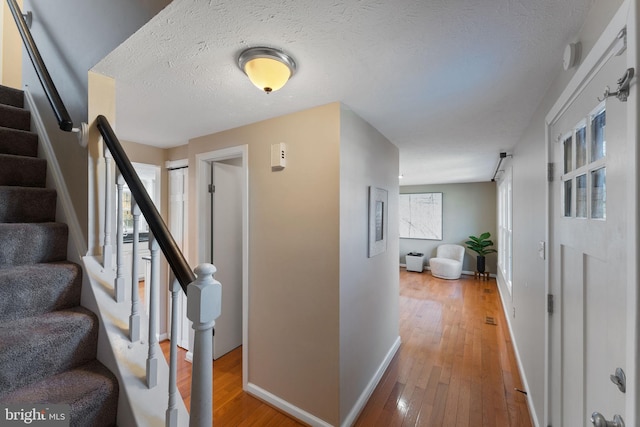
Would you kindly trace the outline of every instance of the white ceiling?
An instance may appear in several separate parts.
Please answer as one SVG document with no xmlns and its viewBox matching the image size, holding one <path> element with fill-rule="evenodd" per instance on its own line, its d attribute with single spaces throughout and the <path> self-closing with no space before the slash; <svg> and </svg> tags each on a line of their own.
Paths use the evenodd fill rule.
<svg viewBox="0 0 640 427">
<path fill-rule="evenodd" d="M 121 139 L 168 148 L 186 143 L 190 139 L 339 100 L 369 122 L 400 148 L 401 185 L 488 181 L 493 175 L 500 151 L 510 151 L 526 127 L 548 86 L 562 69 L 562 53 L 565 45 L 577 34 L 594 0 L 175 0 L 93 69 L 117 80 L 117 132 Z M 280 48 L 295 58 L 299 70 L 283 89 L 268 96 L 256 89 L 236 66 L 236 58 L 244 48 L 263 45 Z"/>
</svg>

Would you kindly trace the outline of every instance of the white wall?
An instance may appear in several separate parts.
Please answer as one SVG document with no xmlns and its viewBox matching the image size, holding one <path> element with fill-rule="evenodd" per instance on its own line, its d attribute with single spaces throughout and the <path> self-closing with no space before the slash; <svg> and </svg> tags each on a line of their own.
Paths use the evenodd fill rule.
<svg viewBox="0 0 640 427">
<path fill-rule="evenodd" d="M 375 129 L 347 108 L 342 105 L 340 120 L 340 376 L 340 423 L 344 422 L 392 348 L 399 338 L 399 318 L 398 305 L 399 295 L 398 248 L 398 195 L 399 153 L 397 148 Z M 368 259 L 368 186 L 374 186 L 388 191 L 388 223 L 387 250 L 383 253 Z"/>
<path fill-rule="evenodd" d="M 498 281 L 503 303 L 514 337 L 514 342 L 527 383 L 530 402 L 533 404 L 532 415 L 541 426 L 544 420 L 545 324 L 546 311 L 545 262 L 537 256 L 538 243 L 545 240 L 547 173 L 545 143 L 545 116 L 576 70 L 563 71 L 561 58 L 557 60 L 558 77 L 551 84 L 523 136 L 518 142 L 513 152 L 513 158 L 504 165 L 513 165 L 513 292 L 510 296 L 502 277 Z M 582 45 L 582 57 L 585 57 L 620 5 L 622 0 L 596 1 L 580 34 L 570 41 L 580 41 Z"/>
<path fill-rule="evenodd" d="M 430 257 L 435 257 L 437 247 L 441 244 L 448 243 L 464 245 L 470 235 L 478 236 L 487 231 L 491 233 L 491 238 L 494 242 L 494 249 L 497 249 L 496 206 L 496 182 L 483 182 L 477 183 L 425 185 L 404 186 L 400 187 L 400 193 L 443 192 L 443 237 L 442 241 L 418 239 L 400 239 L 400 263 L 405 264 L 405 255 L 410 252 L 425 253 L 425 265 Z M 476 253 L 467 249 L 463 262 L 463 271 L 476 271 Z M 497 258 L 496 254 L 489 254 L 486 258 L 486 268 L 490 273 L 495 274 L 497 270 L 496 266 Z"/>
</svg>

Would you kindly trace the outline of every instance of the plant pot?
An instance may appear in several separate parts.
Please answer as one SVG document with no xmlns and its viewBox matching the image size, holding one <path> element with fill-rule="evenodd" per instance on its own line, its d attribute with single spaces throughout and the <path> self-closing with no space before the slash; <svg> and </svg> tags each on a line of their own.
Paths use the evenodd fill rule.
<svg viewBox="0 0 640 427">
<path fill-rule="evenodd" d="M 486 262 L 485 256 L 477 256 L 477 266 L 476 268 L 478 272 L 483 273 L 485 272 L 485 260 Z"/>
</svg>

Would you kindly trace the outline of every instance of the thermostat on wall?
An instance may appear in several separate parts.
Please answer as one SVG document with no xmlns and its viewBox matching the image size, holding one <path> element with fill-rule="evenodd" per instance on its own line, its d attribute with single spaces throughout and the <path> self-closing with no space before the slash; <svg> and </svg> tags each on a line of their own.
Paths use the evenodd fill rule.
<svg viewBox="0 0 640 427">
<path fill-rule="evenodd" d="M 286 144 L 284 143 L 271 144 L 271 164 L 272 170 L 281 170 L 285 168 L 286 164 Z"/>
</svg>

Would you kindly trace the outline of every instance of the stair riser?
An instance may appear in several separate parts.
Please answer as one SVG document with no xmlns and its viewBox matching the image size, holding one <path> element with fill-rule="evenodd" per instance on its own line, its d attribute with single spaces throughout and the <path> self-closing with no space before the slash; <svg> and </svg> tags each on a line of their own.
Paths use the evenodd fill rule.
<svg viewBox="0 0 640 427">
<path fill-rule="evenodd" d="M 39 187 L 44 188 L 46 184 L 46 170 L 47 164 L 45 159 L 0 154 L 0 186 L 7 186 Z"/>
<path fill-rule="evenodd" d="M 51 222 L 55 221 L 57 195 L 55 190 L 50 189 L 19 187 L 0 187 L 0 222 L 9 223 L 26 222 L 30 223 L 47 222 Z"/>
<path fill-rule="evenodd" d="M 7 154 L 33 157 L 37 157 L 38 153 L 38 138 L 37 134 L 30 132 L 8 128 L 0 127 L 0 154 Z"/>
<path fill-rule="evenodd" d="M 28 131 L 30 130 L 31 123 L 30 112 L 26 110 L 18 108 L 12 106 L 0 105 L 0 126 L 16 129 Z"/>
<path fill-rule="evenodd" d="M 59 311 L 35 318 L 24 318 L 0 324 L 0 383 L 0 397 L 14 390 L 52 375 L 83 365 L 94 359 L 97 348 L 98 322 L 96 316 L 87 310 L 79 308 L 66 311 Z"/>
<path fill-rule="evenodd" d="M 0 268 L 19 265 L 61 261 L 66 260 L 68 231 L 66 224 L 56 223 L 26 224 L 6 224 L 0 224 Z"/>
<path fill-rule="evenodd" d="M 82 281 L 81 268 L 76 264 L 65 262 L 66 263 L 26 265 L 12 268 L 0 269 L 0 323 L 15 320 L 19 318 L 37 316 L 48 312 L 67 309 L 80 304 Z"/>
<path fill-rule="evenodd" d="M 0 86 L 0 104 L 8 105 L 20 108 L 24 108 L 24 95 L 21 90 L 3 86 Z"/>
</svg>

